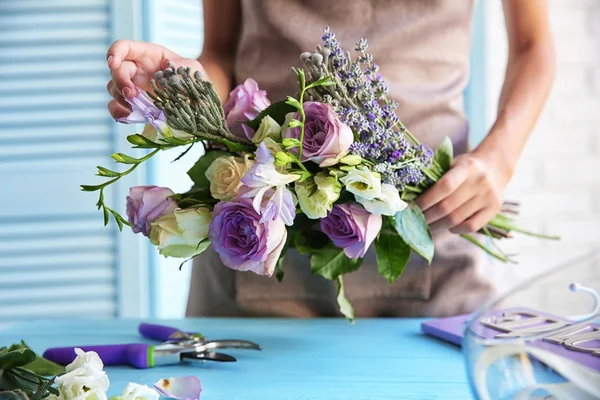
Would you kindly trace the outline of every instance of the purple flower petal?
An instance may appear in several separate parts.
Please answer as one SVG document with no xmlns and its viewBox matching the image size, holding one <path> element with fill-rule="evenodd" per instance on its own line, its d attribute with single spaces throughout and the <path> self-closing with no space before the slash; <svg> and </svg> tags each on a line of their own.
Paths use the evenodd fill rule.
<svg viewBox="0 0 600 400">
<path fill-rule="evenodd" d="M 188 376 L 186 377 L 181 377 L 161 379 L 154 384 L 154 388 L 163 396 L 171 399 L 184 400 L 199 400 L 202 389 L 200 380 L 194 376 Z"/>
</svg>

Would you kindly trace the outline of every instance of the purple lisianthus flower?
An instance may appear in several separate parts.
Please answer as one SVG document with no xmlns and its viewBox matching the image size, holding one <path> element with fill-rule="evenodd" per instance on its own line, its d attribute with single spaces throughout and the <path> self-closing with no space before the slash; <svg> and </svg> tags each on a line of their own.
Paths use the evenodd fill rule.
<svg viewBox="0 0 600 400">
<path fill-rule="evenodd" d="M 136 88 L 138 92 L 137 96 L 124 99 L 132 106 L 132 113 L 128 116 L 117 119 L 117 121 L 129 124 L 140 123 L 148 123 L 155 127 L 160 132 L 167 126 L 166 117 L 163 111 L 154 105 L 152 101 L 144 91 L 138 88 Z"/>
<path fill-rule="evenodd" d="M 276 170 L 274 163 L 274 159 L 264 143 L 261 143 L 256 154 L 256 162 L 241 179 L 242 184 L 249 188 L 242 190 L 241 198 L 253 198 L 253 206 L 256 212 L 262 215 L 261 222 L 268 220 L 274 220 L 281 218 L 287 226 L 291 226 L 295 217 L 295 210 L 294 197 L 286 185 L 299 179 L 299 175 L 286 174 L 282 174 Z M 265 206 L 265 196 L 270 196 Z"/>
<path fill-rule="evenodd" d="M 127 204 L 126 209 L 128 220 L 132 227 L 133 233 L 141 233 L 147 237 L 151 229 L 151 223 L 162 216 L 173 213 L 177 205 L 170 197 L 174 194 L 170 189 L 162 187 L 152 186 L 137 186 L 131 188 L 129 196 L 127 196 Z"/>
<path fill-rule="evenodd" d="M 260 112 L 271 104 L 267 97 L 266 91 L 260 90 L 256 81 L 248 77 L 244 82 L 233 89 L 223 107 L 225 112 L 226 122 L 229 129 L 233 134 L 241 138 L 251 140 L 254 134 L 254 130 L 243 123 L 251 120 L 257 117 Z"/>
<path fill-rule="evenodd" d="M 341 158 L 345 156 L 353 142 L 354 138 L 351 128 L 340 120 L 332 108 L 332 107 L 326 104 L 315 102 L 305 102 L 303 106 L 306 118 L 305 123 L 305 129 L 303 141 L 303 151 L 301 161 L 304 162 L 309 160 L 318 164 L 322 167 L 327 167 L 337 164 Z M 300 127 L 296 127 L 287 130 L 284 135 L 289 138 L 300 139 L 301 132 Z M 294 118 L 300 120 L 300 115 L 296 112 Z"/>
<path fill-rule="evenodd" d="M 181 377 L 161 379 L 154 384 L 154 388 L 160 395 L 170 399 L 183 400 L 198 400 L 202 391 L 201 382 L 196 376 L 187 376 L 185 377 Z"/>
<path fill-rule="evenodd" d="M 332 211 L 320 221 L 321 230 L 330 238 L 335 246 L 343 249 L 345 254 L 351 259 L 362 258 L 366 253 L 369 247 L 380 231 L 382 224 L 382 219 L 381 215 L 375 215 L 370 213 L 357 203 L 335 204 Z"/>
<path fill-rule="evenodd" d="M 272 276 L 277 262 L 287 239 L 287 232 L 285 225 L 281 219 L 262 221 L 261 216 L 254 208 L 250 199 L 240 199 L 232 202 L 219 202 L 213 209 L 213 219 L 209 228 L 209 236 L 212 246 L 219 255 L 224 264 L 231 269 L 243 271 L 252 271 L 260 275 Z"/>
</svg>

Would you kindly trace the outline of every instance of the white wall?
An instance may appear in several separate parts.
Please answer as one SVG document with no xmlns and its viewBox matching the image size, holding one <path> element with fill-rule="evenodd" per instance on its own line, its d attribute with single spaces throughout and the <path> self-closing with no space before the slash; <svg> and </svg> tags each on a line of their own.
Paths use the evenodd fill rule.
<svg viewBox="0 0 600 400">
<path fill-rule="evenodd" d="M 600 125 L 600 0 L 550 0 L 552 25 L 556 44 L 558 65 L 556 81 L 547 106 L 523 153 L 515 175 L 505 193 L 506 198 L 522 201 L 522 223 L 533 229 L 562 236 L 561 242 L 547 242 L 525 237 L 520 237 L 501 243 L 509 253 L 519 253 L 519 265 L 498 265 L 498 278 L 502 286 L 506 287 L 553 266 L 562 261 L 600 247 L 600 137 L 597 130 Z M 490 126 L 496 114 L 496 108 L 504 73 L 507 47 L 501 1 L 487 1 L 486 32 L 487 113 Z M 533 307 L 551 306 L 557 309 L 568 302 L 568 298 L 553 291 L 541 288 L 528 292 L 519 298 L 520 303 Z M 578 278 L 587 280 L 588 285 L 600 288 L 600 265 L 590 264 Z M 576 278 L 563 274 L 564 285 Z"/>
</svg>

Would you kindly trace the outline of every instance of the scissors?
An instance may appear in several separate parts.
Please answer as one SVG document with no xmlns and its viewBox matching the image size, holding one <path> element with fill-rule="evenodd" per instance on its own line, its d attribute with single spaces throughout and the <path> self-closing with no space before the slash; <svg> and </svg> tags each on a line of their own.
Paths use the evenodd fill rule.
<svg viewBox="0 0 600 400">
<path fill-rule="evenodd" d="M 93 351 L 97 353 L 105 365 L 129 365 L 142 369 L 165 365 L 177 364 L 188 361 L 192 362 L 205 361 L 236 362 L 235 358 L 230 355 L 214 352 L 213 349 L 230 348 L 260 350 L 260 346 L 253 342 L 242 340 L 207 340 L 203 335 L 196 333 L 188 333 L 175 328 L 161 325 L 141 323 L 138 329 L 140 334 L 145 338 L 163 342 L 157 345 L 153 345 L 138 343 L 107 345 L 64 347 L 47 349 L 43 356 L 47 359 L 62 365 L 66 365 L 74 361 L 76 357 L 74 349 L 78 347 L 85 351 Z"/>
</svg>

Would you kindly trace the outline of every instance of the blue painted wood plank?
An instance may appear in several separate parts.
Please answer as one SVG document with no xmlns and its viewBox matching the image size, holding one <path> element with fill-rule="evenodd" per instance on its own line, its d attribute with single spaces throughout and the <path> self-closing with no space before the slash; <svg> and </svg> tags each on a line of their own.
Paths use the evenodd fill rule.
<svg viewBox="0 0 600 400">
<path fill-rule="evenodd" d="M 471 398 L 460 349 L 424 335 L 420 332 L 420 319 L 396 319 L 358 320 L 354 326 L 340 319 L 301 320 L 279 319 L 213 319 L 205 318 L 163 322 L 190 331 L 199 331 L 211 338 L 240 338 L 255 341 L 264 348 L 261 352 L 230 350 L 226 352 L 238 358 L 238 363 L 219 363 L 191 364 L 147 370 L 137 370 L 126 367 L 106 367 L 111 383 L 109 395 L 118 394 L 129 381 L 151 385 L 160 378 L 175 376 L 196 375 L 201 379 L 204 389 L 202 400 L 378 400 L 399 399 L 422 400 L 443 399 L 445 400 Z M 15 325 L 0 333 L 0 344 L 6 344 L 23 339 L 39 353 L 48 347 L 135 342 L 143 341 L 137 333 L 138 320 L 97 321 L 57 321 L 26 323 Z"/>
</svg>

